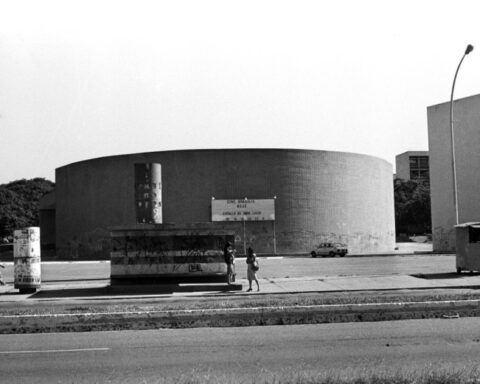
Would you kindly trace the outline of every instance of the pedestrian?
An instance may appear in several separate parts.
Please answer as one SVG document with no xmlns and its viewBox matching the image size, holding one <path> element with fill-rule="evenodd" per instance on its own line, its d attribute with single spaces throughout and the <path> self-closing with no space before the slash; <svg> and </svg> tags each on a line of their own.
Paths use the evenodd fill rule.
<svg viewBox="0 0 480 384">
<path fill-rule="evenodd" d="M 232 245 L 228 240 L 225 244 L 224 249 L 224 256 L 225 262 L 227 265 L 227 282 L 230 286 L 235 280 L 235 273 L 234 269 L 235 259 L 234 252 L 235 252 Z"/>
<path fill-rule="evenodd" d="M 256 273 L 259 269 L 259 266 L 258 261 L 256 255 L 251 247 L 249 247 L 247 253 L 246 264 L 247 262 L 247 278 L 249 283 L 249 287 L 247 291 L 248 292 L 252 291 L 252 282 L 255 281 L 257 286 L 257 291 L 260 291 L 259 283 L 257 278 Z"/>
</svg>

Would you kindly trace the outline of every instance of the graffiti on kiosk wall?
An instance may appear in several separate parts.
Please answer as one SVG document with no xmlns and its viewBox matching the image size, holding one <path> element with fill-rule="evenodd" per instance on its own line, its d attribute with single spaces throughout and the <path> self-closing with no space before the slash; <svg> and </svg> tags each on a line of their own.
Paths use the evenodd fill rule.
<svg viewBox="0 0 480 384">
<path fill-rule="evenodd" d="M 163 236 L 126 234 L 127 235 L 113 237 L 111 260 L 112 271 L 118 271 L 122 274 L 128 274 L 129 271 L 138 274 L 171 273 L 185 273 L 222 272 L 226 268 L 223 253 L 223 248 L 228 236 L 229 241 L 233 242 L 233 236 L 205 235 L 191 234 Z"/>
<path fill-rule="evenodd" d="M 182 235 L 184 236 L 130 236 L 126 236 L 113 238 L 112 250 L 116 252 L 122 252 L 130 254 L 137 254 L 138 256 L 147 255 L 151 255 L 166 256 L 174 250 L 180 256 L 204 256 L 213 250 L 218 251 L 222 251 L 224 245 L 226 240 L 223 236 L 216 236 L 212 235 L 208 236 Z"/>
</svg>

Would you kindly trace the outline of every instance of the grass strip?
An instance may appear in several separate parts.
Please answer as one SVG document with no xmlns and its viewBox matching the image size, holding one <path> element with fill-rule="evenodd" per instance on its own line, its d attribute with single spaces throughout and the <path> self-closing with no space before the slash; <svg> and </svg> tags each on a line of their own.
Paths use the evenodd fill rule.
<svg viewBox="0 0 480 384">
<path fill-rule="evenodd" d="M 480 384 L 480 373 L 477 367 L 468 367 L 443 369 L 436 366 L 429 366 L 422 369 L 399 370 L 393 371 L 379 369 L 377 370 L 356 368 L 347 368 L 339 372 L 317 372 L 309 370 L 303 372 L 292 367 L 288 370 L 276 372 L 260 372 L 253 377 L 230 377 L 226 375 L 216 375 L 211 372 L 203 372 L 196 370 L 181 375 L 175 378 L 166 378 L 160 379 L 155 383 L 162 384 L 232 384 L 236 383 L 255 384 Z"/>
<path fill-rule="evenodd" d="M 387 292 L 343 293 L 324 293 L 257 295 L 248 296 L 208 297 L 180 299 L 175 301 L 162 299 L 139 300 L 134 302 L 128 301 L 118 301 L 114 299 L 100 302 L 95 301 L 78 304 L 64 304 L 60 302 L 36 302 L 35 305 L 29 304 L 2 308 L 1 314 L 5 316 L 18 315 L 40 315 L 62 313 L 72 313 L 77 314 L 107 312 L 138 312 L 161 311 L 178 311 L 239 308 L 286 307 L 326 305 L 344 305 L 421 302 L 447 301 L 480 300 L 480 294 L 474 291 L 462 292 L 425 292 L 421 291 L 407 292 L 398 293 Z"/>
</svg>

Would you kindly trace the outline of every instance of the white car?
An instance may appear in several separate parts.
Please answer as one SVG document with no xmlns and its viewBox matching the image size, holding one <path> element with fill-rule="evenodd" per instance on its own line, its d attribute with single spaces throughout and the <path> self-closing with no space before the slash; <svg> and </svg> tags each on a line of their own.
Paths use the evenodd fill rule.
<svg viewBox="0 0 480 384">
<path fill-rule="evenodd" d="M 347 245 L 339 243 L 333 243 L 327 242 L 325 243 L 321 243 L 317 246 L 311 252 L 311 256 L 315 258 L 315 257 L 320 256 L 325 257 L 327 256 L 334 257 L 338 255 L 343 258 L 348 252 Z"/>
</svg>

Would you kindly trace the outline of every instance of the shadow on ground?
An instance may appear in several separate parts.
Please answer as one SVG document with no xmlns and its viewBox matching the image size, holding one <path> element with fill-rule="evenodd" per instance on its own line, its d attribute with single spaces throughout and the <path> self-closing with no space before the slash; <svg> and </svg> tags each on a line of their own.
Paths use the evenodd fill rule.
<svg viewBox="0 0 480 384">
<path fill-rule="evenodd" d="M 135 295 L 148 294 L 171 294 L 179 292 L 201 292 L 216 291 L 225 292 L 242 290 L 242 284 L 236 284 L 228 285 L 224 284 L 170 284 L 166 285 L 137 285 L 113 286 L 109 285 L 104 287 L 80 288 L 53 289 L 45 290 L 41 290 L 33 294 L 28 298 L 32 299 L 57 298 L 90 297 Z"/>
<path fill-rule="evenodd" d="M 459 274 L 455 272 L 452 272 L 448 273 L 439 273 L 423 274 L 425 273 L 414 274 L 410 275 L 413 277 L 425 279 L 429 280 L 440 279 L 461 279 L 465 277 L 480 276 L 480 272 L 465 273 L 461 273 Z"/>
</svg>

